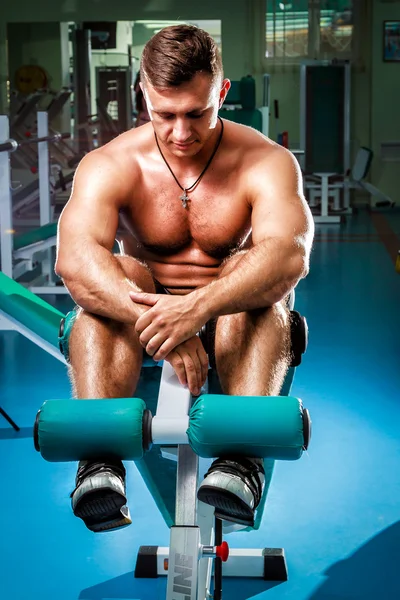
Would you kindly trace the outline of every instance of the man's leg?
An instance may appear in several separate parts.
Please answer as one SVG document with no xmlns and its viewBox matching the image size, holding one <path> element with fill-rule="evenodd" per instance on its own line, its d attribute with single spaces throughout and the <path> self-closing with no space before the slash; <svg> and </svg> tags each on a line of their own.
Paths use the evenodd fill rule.
<svg viewBox="0 0 400 600">
<path fill-rule="evenodd" d="M 215 356 L 218 375 L 223 392 L 229 395 L 256 396 L 279 395 L 290 363 L 290 315 L 285 302 L 280 302 L 269 308 L 218 317 L 215 339 Z M 255 510 L 260 500 L 264 481 L 263 462 L 258 459 L 233 457 L 215 460 L 199 490 L 199 499 L 216 507 L 216 513 L 223 518 L 245 524 L 252 524 Z M 226 262 L 220 276 L 228 274 L 235 266 L 241 255 L 234 256 Z"/>
<path fill-rule="evenodd" d="M 95 315 L 78 308 L 78 314 L 72 328 L 69 341 L 69 372 L 75 399 L 86 398 L 94 399 L 128 397 L 133 396 L 140 374 L 143 352 L 133 326 Z M 75 515 L 83 519 L 88 528 L 94 531 L 112 530 L 131 524 L 129 510 L 126 505 L 125 484 L 125 469 L 121 461 L 110 457 L 99 457 L 98 461 L 80 461 L 76 481 L 76 487 L 72 495 L 72 505 Z M 129 256 L 117 256 L 127 277 L 143 291 L 155 292 L 154 284 L 150 271 L 141 263 Z"/>
</svg>

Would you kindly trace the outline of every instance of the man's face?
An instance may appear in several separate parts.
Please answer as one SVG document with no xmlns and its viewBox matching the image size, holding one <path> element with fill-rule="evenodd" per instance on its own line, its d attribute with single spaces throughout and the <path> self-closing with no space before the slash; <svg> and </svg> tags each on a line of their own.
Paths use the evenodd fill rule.
<svg viewBox="0 0 400 600">
<path fill-rule="evenodd" d="M 170 87 L 161 89 L 152 87 L 147 81 L 143 88 L 148 110 L 153 126 L 158 138 L 171 153 L 178 157 L 188 157 L 196 155 L 203 147 L 212 134 L 217 124 L 218 111 L 224 101 L 230 86 L 229 80 L 225 79 L 221 84 L 219 79 L 213 81 L 209 74 L 196 74 L 192 80 L 175 87 Z"/>
</svg>

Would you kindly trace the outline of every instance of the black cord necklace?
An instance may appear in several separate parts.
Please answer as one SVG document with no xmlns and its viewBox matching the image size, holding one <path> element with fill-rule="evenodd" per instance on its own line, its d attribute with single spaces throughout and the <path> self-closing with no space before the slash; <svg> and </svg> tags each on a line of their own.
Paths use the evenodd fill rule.
<svg viewBox="0 0 400 600">
<path fill-rule="evenodd" d="M 199 176 L 196 180 L 190 187 L 184 188 L 180 183 L 176 177 L 167 161 L 164 156 L 161 150 L 156 133 L 154 132 L 156 143 L 159 151 L 165 163 L 176 182 L 183 192 L 180 197 L 180 199 L 184 208 L 187 208 L 189 199 L 187 193 L 194 189 L 203 176 L 207 170 L 213 159 L 220 145 L 222 138 L 224 129 L 224 125 L 222 120 L 219 116 L 218 118 L 221 124 L 221 129 L 220 133 L 219 138 L 212 154 L 203 170 Z"/>
</svg>

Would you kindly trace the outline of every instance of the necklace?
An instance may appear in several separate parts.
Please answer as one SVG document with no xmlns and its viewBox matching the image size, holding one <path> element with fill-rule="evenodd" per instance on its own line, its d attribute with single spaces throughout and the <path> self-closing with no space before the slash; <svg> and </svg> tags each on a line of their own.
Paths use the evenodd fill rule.
<svg viewBox="0 0 400 600">
<path fill-rule="evenodd" d="M 223 135 L 224 127 L 222 119 L 219 116 L 218 118 L 221 124 L 221 131 L 216 145 L 212 154 L 204 168 L 194 183 L 190 186 L 186 188 L 182 186 L 173 172 L 171 168 L 163 154 L 159 144 L 156 132 L 154 132 L 156 143 L 159 151 L 166 165 L 176 182 L 183 192 L 179 198 L 181 200 L 183 208 L 187 208 L 189 199 L 188 192 L 192 191 L 199 182 L 207 170 L 213 159 L 220 145 Z"/>
</svg>

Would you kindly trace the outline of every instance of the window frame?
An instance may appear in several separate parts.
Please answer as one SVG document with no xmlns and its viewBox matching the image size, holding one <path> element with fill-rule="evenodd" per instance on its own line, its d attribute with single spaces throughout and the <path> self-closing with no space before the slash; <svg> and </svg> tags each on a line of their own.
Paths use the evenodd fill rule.
<svg viewBox="0 0 400 600">
<path fill-rule="evenodd" d="M 356 28 L 353 22 L 352 43 L 350 51 L 342 54 L 336 57 L 333 54 L 329 56 L 322 56 L 321 47 L 321 31 L 320 27 L 321 19 L 321 11 L 326 10 L 321 6 L 324 0 L 308 0 L 308 43 L 307 54 L 299 57 L 289 57 L 285 56 L 281 57 L 266 57 L 267 43 L 267 33 L 268 3 L 277 0 L 265 0 L 264 7 L 264 31 L 262 41 L 262 63 L 264 70 L 270 70 L 272 66 L 277 66 L 281 67 L 299 65 L 309 60 L 325 60 L 330 61 L 336 58 L 339 60 L 353 62 L 354 57 L 355 37 Z"/>
</svg>

